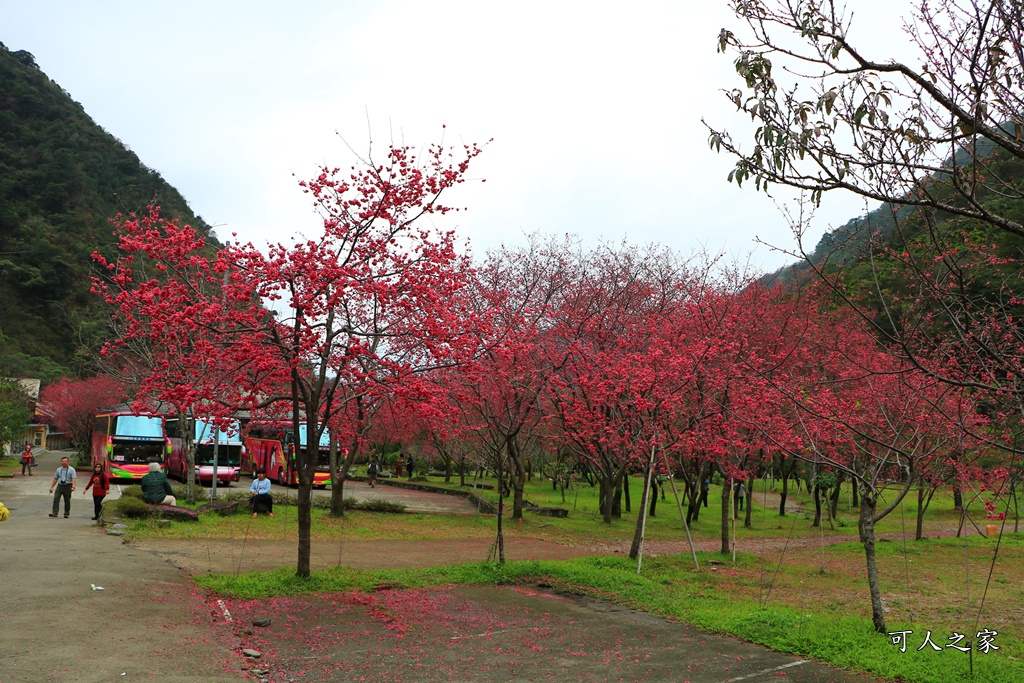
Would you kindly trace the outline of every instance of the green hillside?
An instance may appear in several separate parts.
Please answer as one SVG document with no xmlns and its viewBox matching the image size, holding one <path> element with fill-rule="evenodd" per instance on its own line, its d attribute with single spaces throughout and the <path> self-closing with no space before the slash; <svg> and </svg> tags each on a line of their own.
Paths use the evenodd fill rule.
<svg viewBox="0 0 1024 683">
<path fill-rule="evenodd" d="M 938 238 L 953 244 L 969 233 L 975 241 L 996 246 L 996 256 L 1020 262 L 1024 257 L 1024 239 L 978 220 L 967 219 L 934 209 L 885 203 L 862 216 L 854 218 L 823 236 L 808 257 L 809 262 L 826 266 L 828 272 L 839 266 L 844 267 L 844 278 L 848 283 L 862 281 L 868 285 L 874 276 L 865 258 L 873 247 L 878 258 L 883 248 L 920 253 L 920 249 L 935 250 L 932 240 Z M 1024 161 L 993 148 L 990 142 L 982 140 L 978 146 L 978 169 L 999 179 L 1001 189 L 1017 188 L 1012 192 L 1000 191 L 984 186 L 979 187 L 978 198 L 988 209 L 1001 216 L 1017 221 L 1024 221 L 1024 200 L 1019 199 L 1024 182 Z M 786 282 L 811 276 L 808 262 L 798 262 L 766 277 L 768 281 Z M 948 188 L 948 176 L 939 173 L 927 182 L 929 193 L 950 201 L 953 194 Z M 962 168 L 972 163 L 965 152 L 959 152 L 954 162 Z"/>
<path fill-rule="evenodd" d="M 176 217 L 208 232 L 209 227 L 190 210 L 184 198 L 155 171 L 146 167 L 132 151 L 94 122 L 72 97 L 38 68 L 30 52 L 10 50 L 0 42 L 0 312 L 0 374 L 37 377 L 49 381 L 64 374 L 89 373 L 90 355 L 105 335 L 104 314 L 89 291 L 92 251 L 111 252 L 114 243 L 109 219 L 120 213 L 142 210 L 155 200 L 166 217 Z"/>
</svg>

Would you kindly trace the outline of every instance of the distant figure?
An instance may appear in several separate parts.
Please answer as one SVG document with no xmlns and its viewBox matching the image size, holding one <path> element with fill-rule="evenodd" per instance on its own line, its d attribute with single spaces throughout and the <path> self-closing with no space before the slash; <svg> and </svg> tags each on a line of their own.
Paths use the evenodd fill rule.
<svg viewBox="0 0 1024 683">
<path fill-rule="evenodd" d="M 95 463 L 91 477 L 87 485 L 83 491 L 84 496 L 91 486 L 93 490 L 94 512 L 93 520 L 99 520 L 102 508 L 102 503 L 109 490 L 109 482 L 103 463 Z"/>
<path fill-rule="evenodd" d="M 737 511 L 743 511 L 744 509 L 746 490 L 744 482 L 738 482 L 734 485 L 736 493 L 736 507 Z"/>
<path fill-rule="evenodd" d="M 27 443 L 26 442 L 23 454 L 20 461 L 22 468 L 21 476 L 25 476 L 27 471 L 28 476 L 32 476 L 32 468 L 34 465 L 34 457 L 31 444 Z"/>
<path fill-rule="evenodd" d="M 141 484 L 143 495 L 143 499 L 146 503 L 176 506 L 176 499 L 173 495 L 173 491 L 169 482 L 158 462 L 151 462 L 148 467 L 150 472 L 142 477 Z"/>
<path fill-rule="evenodd" d="M 377 464 L 375 460 L 371 460 L 367 468 L 367 477 L 369 486 L 375 488 L 375 483 L 377 476 L 378 472 L 378 468 Z"/>
<path fill-rule="evenodd" d="M 701 484 L 701 488 L 700 497 L 698 501 L 698 505 L 703 505 L 703 507 L 708 507 L 708 498 L 710 485 L 710 481 L 706 478 Z"/>
<path fill-rule="evenodd" d="M 53 498 L 52 512 L 48 515 L 54 518 L 58 517 L 59 500 L 64 497 L 64 517 L 69 518 L 70 509 L 71 495 L 75 488 L 77 477 L 76 470 L 69 463 L 69 458 L 65 456 L 61 458 L 61 467 L 56 469 L 50 489 L 52 494 L 56 485 L 56 492 Z"/>
<path fill-rule="evenodd" d="M 414 471 L 414 462 L 413 457 L 409 454 L 406 461 L 406 467 L 408 474 L 408 478 L 410 481 L 413 477 Z"/>
<path fill-rule="evenodd" d="M 273 510 L 273 499 L 271 493 L 271 482 L 266 477 L 266 472 L 264 468 L 257 469 L 257 479 L 254 480 L 249 491 L 253 494 L 251 501 L 252 516 L 256 517 L 259 511 L 264 510 L 268 511 L 268 516 L 274 517 Z"/>
</svg>

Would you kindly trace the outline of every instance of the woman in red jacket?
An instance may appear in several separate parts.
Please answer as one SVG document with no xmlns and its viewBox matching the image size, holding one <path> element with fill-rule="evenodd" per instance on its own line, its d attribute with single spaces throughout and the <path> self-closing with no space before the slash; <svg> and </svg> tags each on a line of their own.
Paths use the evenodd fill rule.
<svg viewBox="0 0 1024 683">
<path fill-rule="evenodd" d="M 98 520 L 100 516 L 103 501 L 109 490 L 109 481 L 104 467 L 102 463 L 95 463 L 91 477 L 83 492 L 83 496 L 91 486 L 93 490 L 94 510 L 94 515 L 93 520 Z"/>
</svg>

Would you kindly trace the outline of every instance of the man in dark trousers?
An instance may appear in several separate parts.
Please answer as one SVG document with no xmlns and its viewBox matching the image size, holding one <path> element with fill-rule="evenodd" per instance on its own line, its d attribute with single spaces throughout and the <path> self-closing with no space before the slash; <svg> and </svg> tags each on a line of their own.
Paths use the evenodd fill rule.
<svg viewBox="0 0 1024 683">
<path fill-rule="evenodd" d="M 56 492 L 53 498 L 52 511 L 48 516 L 54 518 L 58 517 L 58 510 L 60 498 L 64 497 L 64 517 L 69 518 L 71 495 L 75 488 L 77 477 L 75 469 L 69 465 L 69 457 L 61 457 L 61 465 L 55 472 L 54 476 L 50 489 L 51 494 L 56 486 Z"/>
</svg>

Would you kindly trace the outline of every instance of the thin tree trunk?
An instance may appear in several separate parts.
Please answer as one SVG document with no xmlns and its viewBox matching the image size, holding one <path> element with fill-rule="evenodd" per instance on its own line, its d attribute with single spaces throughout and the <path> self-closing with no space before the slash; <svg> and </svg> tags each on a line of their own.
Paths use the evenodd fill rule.
<svg viewBox="0 0 1024 683">
<path fill-rule="evenodd" d="M 786 503 L 788 495 L 788 485 L 789 477 L 785 475 L 781 477 L 782 483 L 780 495 L 779 516 L 784 518 L 786 515 Z"/>
<path fill-rule="evenodd" d="M 600 490 L 599 495 L 602 514 L 603 522 L 610 525 L 612 521 L 612 498 L 613 491 L 611 478 L 602 476 L 599 482 L 599 486 Z"/>
<path fill-rule="evenodd" d="M 623 483 L 622 488 L 624 496 L 625 510 L 627 512 L 631 512 L 631 500 L 629 482 L 629 478 L 628 474 L 623 477 Z"/>
<path fill-rule="evenodd" d="M 752 485 L 755 480 L 753 477 L 747 479 L 745 487 L 745 511 L 744 528 L 752 528 L 752 513 L 751 509 L 752 495 Z"/>
<path fill-rule="evenodd" d="M 637 559 L 640 554 L 645 530 L 647 502 L 650 492 L 651 477 L 653 468 L 650 462 L 648 462 L 644 472 L 644 483 L 640 505 L 640 509 L 629 556 L 632 559 Z M 654 449 L 652 448 L 651 460 L 653 461 L 654 453 Z"/>
<path fill-rule="evenodd" d="M 875 632 L 882 634 L 887 633 L 886 625 L 880 590 L 875 544 L 874 519 L 875 510 L 874 497 L 864 492 L 861 497 L 860 518 L 860 525 L 862 529 L 862 539 L 865 551 L 869 589 L 871 598 L 872 614 L 872 620 Z"/>
<path fill-rule="evenodd" d="M 937 487 L 930 487 L 927 496 L 925 493 L 923 483 L 919 486 L 918 493 L 918 508 L 917 512 L 915 540 L 922 540 L 923 536 L 923 518 Z"/>
<path fill-rule="evenodd" d="M 299 465 L 299 483 L 297 499 L 298 533 L 298 551 L 296 575 L 303 578 L 310 576 L 311 540 L 311 500 L 312 478 L 307 466 L 309 459 L 309 448 L 303 456 L 298 437 L 298 426 L 300 422 L 300 415 L 298 395 L 298 382 L 297 371 L 292 369 L 292 393 L 293 423 L 296 433 L 293 442 L 300 460 Z M 307 405 L 307 412 L 313 415 L 312 419 L 315 425 L 317 411 L 312 410 Z M 316 428 L 310 430 L 307 424 L 308 440 L 312 440 Z"/>
<path fill-rule="evenodd" d="M 820 527 L 821 523 L 821 516 L 822 508 L 820 491 L 816 479 L 813 488 L 813 497 L 815 508 L 815 514 L 813 522 L 811 526 L 814 528 Z"/>
<path fill-rule="evenodd" d="M 727 556 L 730 552 L 730 535 L 729 531 L 730 513 L 730 505 L 732 494 L 731 479 L 725 479 L 723 482 L 721 505 L 721 553 Z"/>
<path fill-rule="evenodd" d="M 497 467 L 497 485 L 498 495 L 497 518 L 497 533 L 496 540 L 498 560 L 498 564 L 502 566 L 505 562 L 504 551 L 503 524 L 504 495 L 503 494 L 504 487 L 503 480 L 503 466 L 501 453 L 499 453 Z"/>
</svg>

